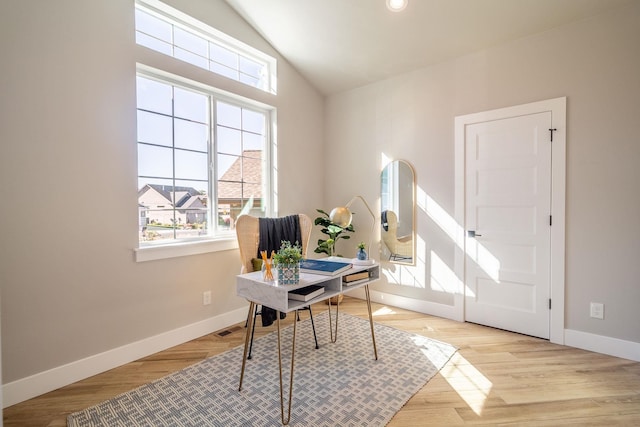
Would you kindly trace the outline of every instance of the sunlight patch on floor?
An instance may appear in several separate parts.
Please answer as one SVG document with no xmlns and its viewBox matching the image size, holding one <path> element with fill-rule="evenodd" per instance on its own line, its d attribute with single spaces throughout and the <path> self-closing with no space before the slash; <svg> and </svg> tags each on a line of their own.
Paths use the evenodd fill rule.
<svg viewBox="0 0 640 427">
<path fill-rule="evenodd" d="M 446 365 L 441 369 L 440 373 L 450 385 L 475 413 L 480 416 L 492 388 L 492 383 L 459 353 L 456 353 Z"/>
<path fill-rule="evenodd" d="M 373 316 L 378 316 L 395 314 L 397 313 L 390 308 L 386 306 L 385 306 L 373 312 Z"/>
</svg>

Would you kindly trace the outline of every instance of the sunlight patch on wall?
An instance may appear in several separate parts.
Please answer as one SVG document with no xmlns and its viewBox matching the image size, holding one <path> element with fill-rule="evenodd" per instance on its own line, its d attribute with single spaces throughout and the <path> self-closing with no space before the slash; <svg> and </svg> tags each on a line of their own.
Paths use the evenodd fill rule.
<svg viewBox="0 0 640 427">
<path fill-rule="evenodd" d="M 458 224 L 454 218 L 422 189 L 418 185 L 416 197 L 417 201 L 417 206 L 425 212 L 456 244 L 460 249 L 464 250 L 466 241 L 466 253 L 490 278 L 499 283 L 500 262 L 489 250 L 475 239 L 466 237 L 464 228 Z"/>
<path fill-rule="evenodd" d="M 475 413 L 480 416 L 492 388 L 492 383 L 478 370 L 458 352 L 457 352 L 441 370 L 440 373 L 446 380 L 449 384 Z"/>
<path fill-rule="evenodd" d="M 426 251 L 426 242 L 416 231 L 415 235 L 416 243 L 414 256 L 416 261 L 415 265 L 412 269 L 417 287 L 424 289 L 426 288 L 426 279 L 428 276 L 427 271 L 427 267 L 425 259 Z"/>
<path fill-rule="evenodd" d="M 392 161 L 392 159 L 385 154 L 383 153 L 381 153 L 381 157 L 380 170 L 381 172 L 384 168 L 384 167 Z"/>
<path fill-rule="evenodd" d="M 457 224 L 456 220 L 450 215 L 438 203 L 425 193 L 425 191 L 418 185 L 416 194 L 417 206 L 427 214 L 459 247 L 462 247 L 464 238 L 464 230 L 461 226 Z"/>
<path fill-rule="evenodd" d="M 426 288 L 426 284 L 424 283 L 424 279 L 426 276 L 424 273 L 425 269 L 424 262 L 421 269 L 419 269 L 415 266 L 396 264 L 392 264 L 391 267 L 386 267 L 380 271 L 390 284 L 401 285 L 409 287 L 424 289 Z M 419 271 L 423 272 L 420 274 L 417 272 Z"/>
<path fill-rule="evenodd" d="M 462 289 L 462 284 L 456 275 L 442 259 L 433 251 L 431 251 L 431 279 L 430 286 L 432 290 L 436 291 L 445 292 L 451 294 L 461 293 Z"/>
</svg>

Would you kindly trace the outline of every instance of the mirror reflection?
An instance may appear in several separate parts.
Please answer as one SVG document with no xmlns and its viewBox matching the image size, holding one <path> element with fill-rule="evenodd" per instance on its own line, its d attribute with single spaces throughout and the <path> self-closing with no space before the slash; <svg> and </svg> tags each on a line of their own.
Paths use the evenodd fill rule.
<svg viewBox="0 0 640 427">
<path fill-rule="evenodd" d="M 414 186 L 415 178 L 412 166 L 405 161 L 398 160 L 390 163 L 383 170 L 381 176 L 381 239 L 383 243 L 381 251 L 381 260 L 386 260 L 397 263 L 414 264 Z"/>
</svg>

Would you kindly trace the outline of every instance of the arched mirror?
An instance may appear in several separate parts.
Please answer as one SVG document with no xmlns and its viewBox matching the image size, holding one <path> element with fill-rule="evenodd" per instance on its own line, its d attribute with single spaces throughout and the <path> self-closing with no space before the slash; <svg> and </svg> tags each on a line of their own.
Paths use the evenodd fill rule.
<svg viewBox="0 0 640 427">
<path fill-rule="evenodd" d="M 414 209 L 415 177 L 413 168 L 408 162 L 401 160 L 390 162 L 383 170 L 381 176 L 381 260 L 387 260 L 391 262 L 410 264 L 414 264 L 415 251 Z"/>
</svg>

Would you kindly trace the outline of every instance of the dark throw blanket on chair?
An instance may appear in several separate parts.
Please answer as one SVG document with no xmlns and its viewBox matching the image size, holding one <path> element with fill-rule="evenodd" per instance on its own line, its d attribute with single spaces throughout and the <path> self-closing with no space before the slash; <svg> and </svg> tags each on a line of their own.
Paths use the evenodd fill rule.
<svg viewBox="0 0 640 427">
<path fill-rule="evenodd" d="M 294 244 L 301 244 L 301 233 L 298 215 L 291 215 L 280 218 L 259 218 L 259 240 L 257 258 L 261 258 L 260 251 L 267 251 L 268 256 L 274 251 L 279 251 L 282 241 L 288 241 Z M 261 312 L 262 326 L 270 326 L 276 319 L 276 310 L 263 306 Z M 286 313 L 281 313 L 281 320 L 285 317 Z"/>
<path fill-rule="evenodd" d="M 386 210 L 381 213 L 381 224 L 384 231 L 388 231 L 387 210 Z"/>
</svg>

